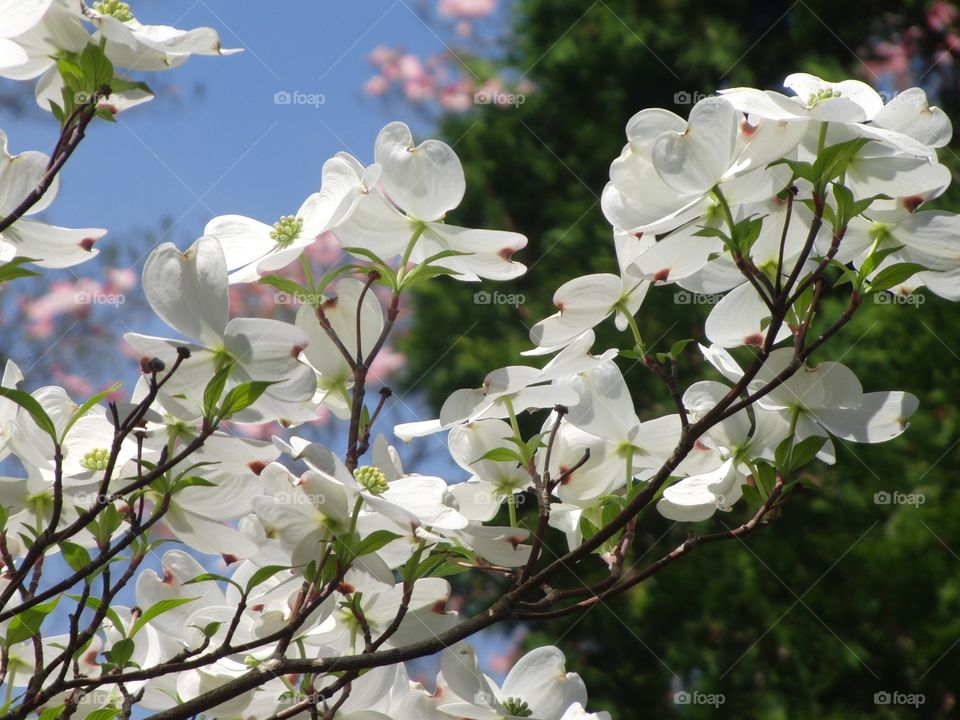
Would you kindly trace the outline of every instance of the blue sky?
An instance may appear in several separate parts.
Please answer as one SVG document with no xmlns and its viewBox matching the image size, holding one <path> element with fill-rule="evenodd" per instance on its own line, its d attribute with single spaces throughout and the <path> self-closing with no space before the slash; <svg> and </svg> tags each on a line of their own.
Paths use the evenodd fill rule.
<svg viewBox="0 0 960 720">
<path fill-rule="evenodd" d="M 64 172 L 61 194 L 46 216 L 52 223 L 106 227 L 116 233 L 137 228 L 156 228 L 164 216 L 176 222 L 168 238 L 182 245 L 200 235 L 209 217 L 237 212 L 267 221 L 296 210 L 302 200 L 319 188 L 321 163 L 339 150 L 349 150 L 365 161 L 371 159 L 373 141 L 379 128 L 395 117 L 411 120 L 417 131 L 430 131 L 410 110 L 401 106 L 387 108 L 362 93 L 361 86 L 374 72 L 365 57 L 377 44 L 398 45 L 421 54 L 443 50 L 441 38 L 413 12 L 415 0 L 339 0 L 331 3 L 299 0 L 259 3 L 228 0 L 135 0 L 131 5 L 141 22 L 174 24 L 179 27 L 211 26 L 219 31 L 225 47 L 243 47 L 246 52 L 226 58 L 194 58 L 176 70 L 149 76 L 179 97 L 160 95 L 152 102 L 121 115 L 117 127 L 98 122 Z M 34 117 L 2 120 L 14 151 L 52 148 L 57 130 L 53 118 Z M 323 96 L 323 105 L 276 105 L 274 95 L 286 91 Z"/>
<path fill-rule="evenodd" d="M 371 162 L 374 139 L 382 126 L 396 118 L 407 120 L 422 138 L 432 131 L 423 114 L 400 102 L 389 105 L 362 92 L 363 83 L 376 72 L 366 57 L 379 44 L 403 48 L 422 56 L 444 51 L 444 30 L 425 23 L 414 11 L 416 0 L 340 0 L 320 3 L 309 0 L 287 0 L 265 4 L 227 0 L 134 0 L 131 7 L 142 22 L 170 24 L 183 28 L 209 26 L 219 30 L 224 48 L 244 48 L 242 53 L 220 58 L 195 57 L 176 69 L 146 76 L 159 95 L 153 101 L 119 115 L 117 125 L 96 121 L 61 175 L 61 192 L 43 218 L 58 225 L 104 227 L 110 231 L 96 246 L 103 251 L 132 244 L 137 250 L 119 257 L 140 257 L 135 269 L 139 275 L 150 247 L 143 235 L 159 232 L 164 219 L 173 224 L 160 238 L 184 248 L 201 235 L 208 220 L 222 214 L 243 214 L 269 223 L 296 210 L 306 197 L 320 188 L 322 162 L 343 149 Z M 20 119 L 0 115 L 0 126 L 8 133 L 12 152 L 52 148 L 58 131 L 53 117 L 35 111 Z M 275 104 L 276 93 L 301 93 L 322 98 L 321 104 Z M 427 413 L 412 395 L 385 420 L 410 421 L 410 407 Z M 71 271 L 101 280 L 104 255 Z M 159 320 L 135 327 L 142 332 L 169 335 L 170 331 Z M 132 365 L 119 362 L 111 380 L 132 371 Z M 11 353 L 27 368 L 33 361 L 14 348 Z M 426 443 L 439 450 L 438 441 Z"/>
<path fill-rule="evenodd" d="M 105 227 L 111 232 L 97 244 L 103 250 L 116 243 L 135 243 L 142 252 L 138 273 L 149 249 L 138 235 L 158 229 L 165 218 L 174 223 L 163 239 L 185 247 L 200 235 L 210 217 L 235 212 L 270 222 L 297 209 L 304 198 L 319 189 L 322 162 L 342 149 L 353 153 L 365 162 L 372 160 L 373 141 L 380 128 L 392 119 L 406 119 L 422 137 L 432 130 L 419 114 L 400 104 L 388 107 L 362 94 L 362 85 L 375 71 L 365 58 L 376 45 L 401 46 L 422 56 L 444 50 L 440 35 L 415 15 L 415 0 L 283 0 L 267 3 L 231 0 L 132 0 L 132 8 L 141 22 L 170 24 L 183 28 L 209 26 L 219 30 L 224 46 L 244 48 L 244 53 L 224 58 L 194 58 L 175 70 L 145 78 L 159 91 L 156 100 L 121 115 L 116 126 L 97 121 L 62 174 L 60 195 L 43 217 L 49 222 L 70 226 Z M 50 152 L 58 131 L 53 117 L 32 112 L 23 118 L 0 114 L 0 125 L 9 137 L 12 153 L 35 149 Z M 274 104 L 275 94 L 283 92 L 313 94 L 324 98 L 317 106 Z M 488 633 L 479 642 L 483 655 L 502 650 L 508 639 L 499 633 Z M 449 472 L 451 467 L 434 453 L 440 445 L 435 438 L 420 471 L 435 463 Z M 78 268 L 80 274 L 102 277 L 99 258 Z M 170 334 L 161 324 L 142 330 Z"/>
</svg>

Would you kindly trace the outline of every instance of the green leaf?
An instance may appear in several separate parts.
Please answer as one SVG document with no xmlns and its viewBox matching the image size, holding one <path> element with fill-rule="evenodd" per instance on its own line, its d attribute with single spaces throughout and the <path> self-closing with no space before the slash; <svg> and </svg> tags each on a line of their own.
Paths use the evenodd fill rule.
<svg viewBox="0 0 960 720">
<path fill-rule="evenodd" d="M 227 418 L 249 407 L 258 400 L 275 381 L 251 381 L 237 386 L 229 391 L 223 401 L 220 411 L 220 418 Z"/>
<path fill-rule="evenodd" d="M 115 93 L 122 93 L 137 89 L 145 92 L 151 95 L 156 95 L 147 83 L 140 81 L 136 81 L 118 77 L 114 77 L 109 83 L 112 91 Z"/>
<path fill-rule="evenodd" d="M 113 608 L 107 607 L 105 614 L 117 630 L 119 632 L 125 636 L 125 628 L 119 616 Z M 100 609 L 102 604 L 99 598 L 87 596 L 85 605 L 96 611 Z M 66 594 L 67 597 L 78 603 L 83 596 L 74 594 Z"/>
<path fill-rule="evenodd" d="M 860 270 L 860 279 L 865 278 L 871 274 L 881 263 L 889 255 L 903 248 L 903 245 L 896 245 L 898 246 L 889 247 L 877 250 L 867 257 L 861 265 Z"/>
<path fill-rule="evenodd" d="M 229 584 L 236 588 L 239 592 L 243 593 L 243 588 L 235 581 L 228 577 L 213 573 L 204 573 L 182 583 L 184 585 L 195 584 L 205 582 L 224 582 Z"/>
<path fill-rule="evenodd" d="M 63 557 L 72 570 L 79 572 L 90 564 L 91 560 L 89 553 L 86 548 L 68 541 L 62 541 L 58 544 Z"/>
<path fill-rule="evenodd" d="M 473 462 L 479 462 L 484 460 L 488 460 L 496 462 L 515 462 L 520 463 L 522 461 L 518 452 L 509 448 L 493 448 Z"/>
<path fill-rule="evenodd" d="M 381 258 L 371 251 L 362 248 L 352 247 L 344 247 L 344 251 L 354 255 L 366 258 L 372 262 L 375 268 L 388 282 L 391 287 L 397 289 L 397 277 L 395 272 Z"/>
<path fill-rule="evenodd" d="M 743 497 L 751 508 L 758 508 L 763 504 L 764 500 L 755 486 L 745 485 L 742 488 Z"/>
<path fill-rule="evenodd" d="M 20 390 L 4 387 L 0 387 L 0 397 L 4 397 L 14 402 L 26 411 L 31 417 L 38 427 L 50 436 L 52 440 L 57 441 L 57 436 L 56 429 L 53 422 L 38 401 L 29 394 Z"/>
<path fill-rule="evenodd" d="M 212 638 L 219 630 L 223 623 L 219 621 L 211 621 L 202 627 L 195 625 L 193 627 L 197 628 L 206 639 Z"/>
<path fill-rule="evenodd" d="M 113 644 L 110 650 L 104 653 L 105 657 L 113 664 L 122 669 L 129 661 L 132 657 L 136 646 L 131 638 L 123 638 Z"/>
<path fill-rule="evenodd" d="M 775 461 L 777 469 L 785 476 L 812 461 L 822 448 L 826 441 L 826 437 L 812 436 L 795 443 L 793 438 L 786 438 L 777 448 L 775 454 Z"/>
<path fill-rule="evenodd" d="M 129 636 L 132 637 L 148 623 L 155 618 L 163 614 L 180 606 L 198 599 L 199 598 L 169 598 L 157 602 L 148 609 L 141 615 L 130 629 Z"/>
<path fill-rule="evenodd" d="M 294 299 L 303 298 L 308 298 L 312 294 L 309 289 L 287 278 L 275 275 L 268 275 L 260 278 L 259 283 L 271 286 L 285 293 Z"/>
<path fill-rule="evenodd" d="M 767 463 L 759 462 L 756 466 L 756 472 L 753 476 L 758 490 L 761 496 L 764 500 L 770 496 L 776 481 L 776 469 Z"/>
<path fill-rule="evenodd" d="M 336 535 L 333 541 L 333 546 L 338 559 L 344 567 L 352 564 L 357 555 L 357 549 L 360 543 L 360 539 L 358 533 L 343 533 Z"/>
<path fill-rule="evenodd" d="M 674 343 L 671 347 L 670 351 L 670 355 L 672 359 L 677 359 L 682 353 L 688 344 L 695 341 L 692 339 L 683 339 Z"/>
<path fill-rule="evenodd" d="M 92 43 L 88 43 L 80 55 L 79 65 L 83 74 L 83 78 L 87 85 L 87 89 L 94 90 L 106 85 L 110 85 L 114 78 L 114 70 L 113 65 L 107 57 L 102 47 Z"/>
<path fill-rule="evenodd" d="M 354 263 L 349 264 L 337 267 L 331 270 L 322 276 L 317 288 L 317 294 L 321 293 L 329 284 L 342 275 L 355 272 L 366 274 L 370 267 Z M 310 303 L 315 305 L 318 303 Z"/>
<path fill-rule="evenodd" d="M 863 138 L 857 138 L 825 147 L 820 153 L 813 164 L 814 177 L 814 185 L 822 192 L 828 183 L 844 174 L 850 161 L 870 140 Z"/>
<path fill-rule="evenodd" d="M 44 603 L 36 605 L 14 616 L 8 623 L 5 639 L 5 643 L 8 648 L 16 643 L 24 641 L 41 634 L 41 627 L 45 618 L 55 609 L 61 596 L 57 596 Z"/>
<path fill-rule="evenodd" d="M 873 279 L 870 283 L 870 292 L 878 292 L 887 290 L 904 282 L 915 274 L 927 270 L 925 266 L 915 263 L 906 262 L 892 265 L 880 271 Z"/>
<path fill-rule="evenodd" d="M 64 442 L 70 429 L 80 419 L 104 398 L 115 392 L 121 387 L 122 383 L 118 382 L 105 390 L 96 394 L 84 402 L 70 418 L 67 423 L 61 435 L 60 443 Z"/>
<path fill-rule="evenodd" d="M 197 476 L 188 476 L 177 481 L 174 486 L 173 491 L 176 492 L 189 487 L 216 487 L 217 484 L 207 479 Z"/>
<path fill-rule="evenodd" d="M 376 552 L 394 540 L 400 538 L 401 535 L 385 530 L 376 530 L 361 541 L 357 548 L 357 555 L 362 556 Z"/>
<path fill-rule="evenodd" d="M 209 382 L 205 388 L 203 398 L 204 415 L 208 417 L 212 416 L 223 393 L 228 378 L 234 367 L 231 363 L 217 372 Z"/>
<path fill-rule="evenodd" d="M 447 268 L 439 266 L 419 266 L 408 274 L 404 279 L 402 284 L 401 289 L 407 289 L 415 284 L 435 277 L 444 276 L 456 276 L 461 274 L 460 272 Z"/>
<path fill-rule="evenodd" d="M 836 260 L 832 259 L 829 264 L 831 266 L 840 270 L 841 276 L 834 285 L 834 288 L 848 283 L 859 284 L 859 277 L 857 272 Z"/>
<path fill-rule="evenodd" d="M 768 167 L 772 167 L 777 165 L 784 164 L 790 168 L 796 178 L 803 179 L 813 183 L 816 175 L 812 163 L 786 159 L 780 159 L 769 164 Z"/>
<path fill-rule="evenodd" d="M 115 720 L 120 714 L 120 709 L 116 708 L 102 708 L 94 711 L 86 716 L 85 720 Z"/>
<path fill-rule="evenodd" d="M 116 508 L 112 503 L 107 503 L 95 521 L 88 527 L 102 545 L 108 544 L 113 534 L 122 524 L 124 517 Z"/>
<path fill-rule="evenodd" d="M 36 262 L 36 259 L 25 257 L 15 257 L 2 266 L 0 266 L 0 284 L 16 279 L 27 277 L 41 277 L 40 273 L 20 267 L 26 263 Z"/>
<path fill-rule="evenodd" d="M 255 588 L 262 584 L 267 580 L 279 573 L 290 569 L 289 566 L 281 565 L 267 565 L 259 568 L 248 580 L 244 594 L 249 594 Z"/>
</svg>

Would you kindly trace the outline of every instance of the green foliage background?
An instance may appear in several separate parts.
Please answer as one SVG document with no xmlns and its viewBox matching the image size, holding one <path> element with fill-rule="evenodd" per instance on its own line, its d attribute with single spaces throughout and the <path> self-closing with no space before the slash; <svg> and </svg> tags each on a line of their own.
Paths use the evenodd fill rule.
<svg viewBox="0 0 960 720">
<path fill-rule="evenodd" d="M 960 386 L 960 308 L 927 294 L 921 307 L 868 304 L 818 359 L 840 358 L 857 372 L 866 390 L 905 389 L 919 396 L 922 406 L 907 434 L 882 446 L 840 445 L 836 467 L 812 466 L 818 488 L 795 496 L 774 525 L 746 539 L 699 549 L 630 594 L 577 618 L 534 628 L 531 643 L 559 642 L 589 686 L 592 708 L 610 710 L 616 718 L 730 717 L 753 718 L 953 717 L 960 680 L 960 514 L 957 392 Z M 861 72 L 859 53 L 887 11 L 918 18 L 924 3 L 750 2 L 746 1 L 518 0 L 507 64 L 539 87 L 517 109 L 486 108 L 444 121 L 441 132 L 455 147 L 467 170 L 468 196 L 449 221 L 467 226 L 517 230 L 531 241 L 519 258 L 531 268 L 526 276 L 511 284 L 431 283 L 418 293 L 414 324 L 403 348 L 410 360 L 408 383 L 425 390 L 436 407 L 455 388 L 477 386 L 489 369 L 519 362 L 530 325 L 551 313 L 554 288 L 578 274 L 616 270 L 611 233 L 598 204 L 610 163 L 622 149 L 626 119 L 642 107 L 661 106 L 685 115 L 689 108 L 674 102 L 675 92 L 708 93 L 725 86 L 778 87 L 785 74 L 802 70 L 837 79 Z M 701 337 L 706 308 L 676 305 L 671 287 L 652 292 L 637 318 L 647 341 L 660 338 L 659 351 L 682 337 Z M 690 529 L 650 514 L 642 520 L 634 552 L 649 561 L 671 550 Z M 662 388 L 650 373 L 626 360 L 622 364 L 642 418 L 670 412 Z M 924 693 L 925 703 L 917 709 L 874 705 L 874 692 Z M 680 689 L 725 695 L 722 707 L 675 705 L 673 693 Z M 472 294 L 481 289 L 524 294 L 525 305 L 475 305 Z M 921 507 L 874 504 L 878 491 L 924 494 Z M 692 349 L 684 355 L 685 383 L 703 378 L 706 371 Z M 746 517 L 740 509 L 701 524 L 699 531 L 737 523 Z M 605 325 L 597 347 L 628 346 Z M 960 210 L 956 189 L 937 204 Z M 603 574 L 598 562 L 583 568 L 585 579 Z M 945 149 L 942 160 L 956 168 L 955 150 Z M 948 97 L 945 108 L 957 119 L 959 107 Z M 828 314 L 840 312 L 840 298 L 828 302 Z"/>
</svg>

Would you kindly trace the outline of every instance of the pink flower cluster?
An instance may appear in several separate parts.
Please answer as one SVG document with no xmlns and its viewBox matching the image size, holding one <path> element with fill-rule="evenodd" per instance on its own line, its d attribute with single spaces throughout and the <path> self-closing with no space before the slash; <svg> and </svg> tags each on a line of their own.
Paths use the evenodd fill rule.
<svg viewBox="0 0 960 720">
<path fill-rule="evenodd" d="M 365 83 L 364 90 L 368 95 L 382 97 L 396 87 L 405 100 L 416 105 L 436 102 L 442 110 L 449 112 L 465 112 L 477 104 L 512 105 L 516 96 L 529 94 L 536 89 L 530 81 L 522 81 L 516 88 L 510 88 L 498 76 L 481 81 L 458 70 L 456 66 L 462 66 L 462 61 L 451 52 L 445 52 L 423 58 L 400 49 L 395 49 L 379 46 L 369 55 L 369 61 L 379 71 Z"/>
<path fill-rule="evenodd" d="M 496 76 L 484 79 L 476 77 L 468 68 L 464 60 L 474 54 L 470 47 L 483 49 L 484 43 L 476 23 L 493 15 L 497 9 L 497 0 L 438 0 L 435 15 L 423 19 L 436 27 L 436 32 L 451 35 L 445 51 L 422 57 L 402 49 L 380 45 L 372 51 L 367 59 L 378 71 L 364 84 L 364 93 L 376 97 L 388 97 L 394 92 L 404 100 L 421 109 L 435 103 L 442 112 L 458 113 L 467 111 L 477 104 L 490 104 L 502 107 L 515 104 L 517 95 L 527 95 L 535 90 L 530 82 L 521 82 L 519 86 L 511 88 L 506 82 Z M 449 49 L 459 45 L 468 45 L 464 48 Z"/>
<path fill-rule="evenodd" d="M 444 17 L 479 19 L 487 16 L 495 12 L 497 4 L 497 0 L 439 0 L 438 7 L 439 14 Z"/>
<path fill-rule="evenodd" d="M 925 82 L 936 82 L 940 75 L 951 75 L 955 56 L 960 55 L 960 8 L 946 0 L 935 0 L 925 10 L 922 22 L 908 25 L 901 15 L 887 15 L 884 30 L 868 48 L 864 63 L 869 72 L 871 81 L 881 78 L 891 84 L 894 92 Z M 925 87 L 929 94 L 936 94 L 936 87 Z"/>
<path fill-rule="evenodd" d="M 86 277 L 78 277 L 74 279 L 60 279 L 51 283 L 44 294 L 37 298 L 22 298 L 21 302 L 23 311 L 28 321 L 27 332 L 31 338 L 41 340 L 51 337 L 56 330 L 56 320 L 63 316 L 69 316 L 79 319 L 86 318 L 97 305 L 114 305 L 123 304 L 127 293 L 137 285 L 138 280 L 136 272 L 131 269 L 105 268 L 106 281 L 102 282 Z"/>
</svg>

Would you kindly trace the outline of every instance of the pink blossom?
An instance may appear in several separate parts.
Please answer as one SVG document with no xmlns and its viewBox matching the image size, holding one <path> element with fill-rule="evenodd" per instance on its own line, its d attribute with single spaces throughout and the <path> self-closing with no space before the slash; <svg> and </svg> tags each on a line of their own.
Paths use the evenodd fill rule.
<svg viewBox="0 0 960 720">
<path fill-rule="evenodd" d="M 138 282 L 138 277 L 136 273 L 133 269 L 106 268 L 106 273 L 108 281 L 108 289 L 113 292 L 126 292 L 135 288 Z"/>
<path fill-rule="evenodd" d="M 412 80 L 417 81 L 421 80 L 425 75 L 425 70 L 422 62 L 419 57 L 411 54 L 406 54 L 399 59 L 398 64 L 400 75 L 403 79 L 408 81 Z"/>
<path fill-rule="evenodd" d="M 927 12 L 927 23 L 930 28 L 938 32 L 942 32 L 950 28 L 956 21 L 959 13 L 956 7 L 951 3 L 940 0 L 936 0 L 930 7 Z"/>
<path fill-rule="evenodd" d="M 373 50 L 368 57 L 369 61 L 373 64 L 379 66 L 394 61 L 396 55 L 396 51 L 382 45 L 380 45 Z"/>
<path fill-rule="evenodd" d="M 411 80 L 406 82 L 403 87 L 404 93 L 408 100 L 415 102 L 423 102 L 432 99 L 435 93 L 435 89 L 433 81 L 429 76 L 424 76 L 417 80 Z"/>
<path fill-rule="evenodd" d="M 384 347 L 371 364 L 367 378 L 370 383 L 383 383 L 399 369 L 405 365 L 406 358 L 403 354 L 395 351 L 389 347 Z"/>
<path fill-rule="evenodd" d="M 447 110 L 453 112 L 464 112 L 470 109 L 474 105 L 473 90 L 473 86 L 470 82 L 463 81 L 446 87 L 440 92 L 439 101 L 442 107 Z"/>
<path fill-rule="evenodd" d="M 57 366 L 52 369 L 52 375 L 54 380 L 72 395 L 76 396 L 87 397 L 93 394 L 93 386 L 85 379 L 78 375 L 65 372 L 61 367 Z"/>
<path fill-rule="evenodd" d="M 333 232 L 326 232 L 317 237 L 316 241 L 305 250 L 308 257 L 313 264 L 328 267 L 333 265 L 339 260 L 343 253 L 340 244 Z"/>
<path fill-rule="evenodd" d="M 364 84 L 364 90 L 368 95 L 375 96 L 383 95 L 389 88 L 389 81 L 381 75 L 374 75 Z"/>
<path fill-rule="evenodd" d="M 494 12 L 497 4 L 496 0 L 439 0 L 438 7 L 438 11 L 440 15 L 445 17 L 468 18 L 482 18 L 487 16 Z"/>
</svg>

